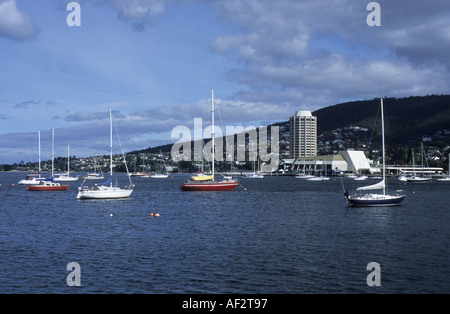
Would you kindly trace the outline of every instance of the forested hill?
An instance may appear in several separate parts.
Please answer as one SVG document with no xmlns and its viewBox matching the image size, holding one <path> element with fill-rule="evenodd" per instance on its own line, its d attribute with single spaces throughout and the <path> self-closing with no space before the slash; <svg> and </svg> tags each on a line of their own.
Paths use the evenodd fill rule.
<svg viewBox="0 0 450 314">
<path fill-rule="evenodd" d="M 446 130 L 450 130 L 450 95 L 432 95 L 428 96 L 401 98 L 387 98 L 383 99 L 384 105 L 385 131 L 386 140 L 391 144 L 405 145 L 423 136 L 430 136 L 436 132 Z M 380 106 L 380 99 L 372 99 L 374 100 L 358 101 L 343 103 L 323 108 L 314 112 L 313 115 L 317 116 L 318 126 L 318 134 L 329 131 L 349 126 L 356 126 L 365 127 L 379 135 L 381 132 L 380 122 L 381 118 L 379 110 Z"/>
<path fill-rule="evenodd" d="M 447 130 L 447 134 L 450 130 L 450 95 L 431 95 L 429 96 L 413 96 L 405 98 L 384 98 L 385 136 L 389 145 L 416 145 L 421 138 L 425 136 L 431 136 L 437 132 Z M 381 144 L 381 128 L 380 99 L 372 99 L 374 100 L 356 101 L 343 103 L 323 108 L 312 113 L 318 118 L 318 135 L 334 130 L 352 126 L 366 127 L 373 135 L 372 141 Z M 132 152 L 130 153 L 156 153 L 160 151 L 165 152 L 170 152 L 172 144 L 165 145 Z M 289 127 L 288 116 L 286 121 L 273 124 L 281 127 L 286 130 Z"/>
</svg>

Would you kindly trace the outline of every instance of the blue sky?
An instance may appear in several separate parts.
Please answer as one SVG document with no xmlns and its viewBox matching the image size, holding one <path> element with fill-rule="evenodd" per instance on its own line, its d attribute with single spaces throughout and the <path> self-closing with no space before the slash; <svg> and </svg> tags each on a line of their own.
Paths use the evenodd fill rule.
<svg viewBox="0 0 450 314">
<path fill-rule="evenodd" d="M 378 1 L 381 7 L 381 27 L 369 27 L 366 22 L 368 1 L 354 0 L 330 1 L 314 0 L 91 0 L 77 1 L 81 7 L 81 27 L 69 27 L 66 23 L 68 1 L 0 0 L 0 163 L 37 161 L 37 131 L 41 130 L 43 160 L 51 157 L 51 127 L 55 128 L 55 155 L 64 157 L 70 144 L 72 154 L 79 157 L 108 154 L 108 109 L 112 108 L 125 151 L 176 142 L 170 138 L 171 129 L 180 125 L 192 127 L 194 118 L 204 118 L 204 128 L 209 120 L 210 89 L 214 89 L 224 125 L 261 125 L 286 120 L 297 110 L 313 110 L 345 101 L 385 96 L 395 97 L 449 93 L 450 39 L 450 3 L 444 0 L 420 1 Z"/>
</svg>

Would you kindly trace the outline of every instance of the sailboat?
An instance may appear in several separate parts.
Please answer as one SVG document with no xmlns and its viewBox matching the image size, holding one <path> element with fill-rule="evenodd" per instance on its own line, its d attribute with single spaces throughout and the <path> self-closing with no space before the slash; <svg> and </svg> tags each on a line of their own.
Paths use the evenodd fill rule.
<svg viewBox="0 0 450 314">
<path fill-rule="evenodd" d="M 369 190 L 382 189 L 382 194 L 376 193 L 367 193 L 363 195 L 350 195 L 347 191 L 343 192 L 347 202 L 350 206 L 389 206 L 398 205 L 404 200 L 405 196 L 400 194 L 392 195 L 386 193 L 386 187 L 385 164 L 385 148 L 384 125 L 383 100 L 381 98 L 381 107 L 382 129 L 382 163 L 383 167 L 382 172 L 383 176 L 381 181 L 373 185 L 361 187 L 356 190 Z"/>
<path fill-rule="evenodd" d="M 134 187 L 131 182 L 130 176 L 128 176 L 130 181 L 130 185 L 123 188 L 117 186 L 113 186 L 112 180 L 113 176 L 113 168 L 112 161 L 113 157 L 112 152 L 112 112 L 110 109 L 110 178 L 105 182 L 97 184 L 91 187 L 85 186 L 84 187 L 85 179 L 82 184 L 78 189 L 77 199 L 107 199 L 128 198 L 133 191 Z"/>
<path fill-rule="evenodd" d="M 423 148 L 423 142 L 421 146 L 422 166 L 422 173 L 419 175 L 416 174 L 415 168 L 414 155 L 414 151 L 412 151 L 413 171 L 413 175 L 411 176 L 406 178 L 408 182 L 414 182 L 418 183 L 423 182 L 421 183 L 430 182 L 432 178 L 424 176 L 423 167 L 424 169 L 423 160 L 424 151 Z"/>
<path fill-rule="evenodd" d="M 41 160 L 40 141 L 40 129 L 38 132 L 38 154 L 39 158 L 38 165 L 38 172 L 30 173 L 28 173 L 25 179 L 19 181 L 18 184 L 21 185 L 34 185 L 38 184 L 42 181 L 46 179 L 42 178 L 41 177 Z"/>
<path fill-rule="evenodd" d="M 184 183 L 180 186 L 181 190 L 186 191 L 218 191 L 233 190 L 237 187 L 239 183 L 237 180 L 229 179 L 225 179 L 225 178 L 221 181 L 215 181 L 214 170 L 214 158 L 215 144 L 214 121 L 214 94 L 213 90 L 211 91 L 212 97 L 211 101 L 212 115 L 212 172 L 211 176 L 205 176 L 206 180 L 195 180 L 190 179 L 189 181 Z M 202 176 L 197 177 L 201 178 Z"/>
<path fill-rule="evenodd" d="M 68 159 L 67 164 L 68 162 L 67 169 L 67 173 L 65 174 L 57 174 L 54 179 L 54 181 L 61 182 L 70 182 L 77 181 L 79 178 L 79 176 L 71 177 L 70 174 L 70 148 L 68 144 Z"/>
<path fill-rule="evenodd" d="M 169 174 L 165 172 L 160 172 L 162 173 L 154 173 L 149 176 L 152 178 L 168 178 Z M 160 150 L 160 152 L 161 158 L 163 162 L 163 170 L 166 170 L 166 166 L 165 164 L 164 157 L 161 152 Z"/>
<path fill-rule="evenodd" d="M 136 172 L 136 159 L 135 157 L 134 164 L 134 172 L 130 173 L 129 176 L 134 177 L 150 178 L 150 174 L 145 172 Z M 145 171 L 144 159 L 142 159 L 142 167 Z"/>
<path fill-rule="evenodd" d="M 85 180 L 99 180 L 104 179 L 104 177 L 101 168 L 97 166 L 95 158 L 94 159 L 94 172 L 89 172 L 83 177 L 81 177 Z M 97 172 L 97 170 L 98 168 L 100 172 Z"/>
<path fill-rule="evenodd" d="M 448 175 L 438 179 L 436 180 L 440 181 L 450 181 L 450 153 L 448 157 L 449 165 Z"/>
<path fill-rule="evenodd" d="M 39 182 L 39 184 L 33 185 L 28 185 L 27 187 L 27 191 L 54 191 L 67 190 L 69 186 L 64 184 L 56 183 L 54 181 L 54 128 L 52 128 L 52 176 L 50 179 L 46 179 Z"/>
<path fill-rule="evenodd" d="M 256 168 L 255 161 L 253 161 L 253 173 L 246 175 L 246 178 L 264 178 L 264 175 L 262 174 L 260 169 L 259 158 L 258 159 L 258 171 L 256 171 Z"/>
</svg>

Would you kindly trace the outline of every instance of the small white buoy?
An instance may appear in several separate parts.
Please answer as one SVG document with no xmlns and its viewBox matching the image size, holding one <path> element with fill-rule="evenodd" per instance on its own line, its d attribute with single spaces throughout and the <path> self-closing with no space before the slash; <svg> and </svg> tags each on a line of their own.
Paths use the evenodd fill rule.
<svg viewBox="0 0 450 314">
<path fill-rule="evenodd" d="M 114 214 L 110 213 L 110 217 L 113 217 L 113 215 Z"/>
<path fill-rule="evenodd" d="M 155 217 L 159 217 L 160 215 L 161 214 L 155 213 Z"/>
</svg>

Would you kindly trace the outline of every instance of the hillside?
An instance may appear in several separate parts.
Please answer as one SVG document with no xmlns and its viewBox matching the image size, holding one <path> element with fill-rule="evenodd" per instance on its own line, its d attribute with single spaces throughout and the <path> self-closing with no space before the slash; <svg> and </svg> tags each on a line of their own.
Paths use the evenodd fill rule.
<svg viewBox="0 0 450 314">
<path fill-rule="evenodd" d="M 417 146 L 423 137 L 433 137 L 433 141 L 441 141 L 450 146 L 450 95 L 431 95 L 429 96 L 413 96 L 405 98 L 384 98 L 385 136 L 390 147 L 398 145 L 403 146 Z M 324 134 L 334 130 L 347 128 L 353 126 L 363 127 L 369 129 L 369 135 L 373 132 L 372 143 L 381 144 L 380 99 L 348 102 L 326 107 L 313 112 L 318 119 L 318 135 Z M 272 124 L 280 127 L 280 138 L 282 146 L 284 141 L 288 141 L 289 125 L 288 121 Z M 129 153 L 145 153 L 170 152 L 172 144 L 155 147 Z M 444 136 L 435 136 L 441 134 Z"/>
<path fill-rule="evenodd" d="M 386 139 L 391 145 L 407 145 L 416 142 L 424 136 L 431 136 L 437 132 L 442 132 L 445 130 L 450 130 L 450 95 L 433 95 L 429 96 L 401 98 L 384 98 L 385 133 Z M 312 113 L 318 118 L 318 134 L 337 129 L 354 125 L 367 128 L 379 135 L 381 132 L 380 127 L 374 126 L 376 121 L 380 122 L 379 106 L 380 102 L 378 98 L 373 100 L 349 102 L 320 109 Z"/>
</svg>

